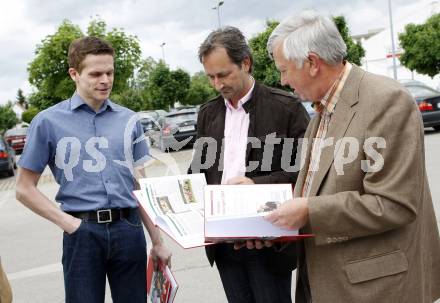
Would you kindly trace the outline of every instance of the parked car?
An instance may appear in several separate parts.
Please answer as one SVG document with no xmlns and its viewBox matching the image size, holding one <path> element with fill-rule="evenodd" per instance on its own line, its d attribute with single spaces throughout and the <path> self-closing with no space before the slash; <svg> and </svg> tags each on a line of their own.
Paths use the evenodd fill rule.
<svg viewBox="0 0 440 303">
<path fill-rule="evenodd" d="M 2 136 L 0 136 L 0 171 L 1 173 L 6 172 L 8 176 L 13 176 L 14 174 L 14 169 L 18 167 L 16 167 L 15 155 L 15 151 L 13 150 Z"/>
<path fill-rule="evenodd" d="M 5 132 L 5 138 L 8 143 L 14 150 L 17 154 L 21 153 L 23 150 L 26 141 L 27 127 L 23 127 L 25 128 L 16 128 L 10 129 Z"/>
<path fill-rule="evenodd" d="M 400 80 L 401 84 L 407 88 L 416 101 L 421 112 L 424 125 L 424 127 L 432 127 L 436 130 L 440 130 L 440 92 L 428 86 L 421 82 L 413 80 Z"/>
<path fill-rule="evenodd" d="M 187 140 L 186 144 L 191 144 L 195 142 L 197 131 L 197 113 L 195 109 L 183 109 L 166 114 L 165 116 L 159 119 L 159 123 L 156 126 L 150 137 L 152 145 L 157 146 L 160 150 L 165 151 L 169 150 L 170 148 L 177 150 L 182 147 L 183 147 L 181 142 Z"/>
<path fill-rule="evenodd" d="M 304 106 L 311 120 L 313 118 L 316 113 L 315 109 L 313 107 L 313 103 L 310 101 L 303 101 L 301 102 L 303 106 Z"/>
<path fill-rule="evenodd" d="M 147 135 L 148 132 L 154 129 L 155 124 L 157 124 L 159 119 L 158 118 L 154 118 L 150 113 L 141 113 L 140 118 L 140 122 L 142 126 L 144 133 Z"/>
<path fill-rule="evenodd" d="M 160 110 L 161 109 L 157 110 L 153 110 L 141 111 L 138 113 L 142 115 L 146 114 L 152 117 L 153 119 L 158 120 L 162 117 L 166 115 L 168 112 L 164 110 Z"/>
</svg>

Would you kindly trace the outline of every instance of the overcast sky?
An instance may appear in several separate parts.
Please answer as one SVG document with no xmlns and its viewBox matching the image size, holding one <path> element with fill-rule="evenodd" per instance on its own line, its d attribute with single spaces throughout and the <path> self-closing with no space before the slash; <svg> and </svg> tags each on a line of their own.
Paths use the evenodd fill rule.
<svg viewBox="0 0 440 303">
<path fill-rule="evenodd" d="M 28 83 L 27 66 L 34 56 L 36 45 L 48 35 L 53 34 L 64 18 L 80 26 L 84 33 L 92 17 L 98 15 L 107 23 L 108 28 L 122 28 L 128 34 L 136 35 L 140 40 L 143 58 L 150 56 L 157 60 L 162 58 L 161 43 L 166 42 L 164 47 L 165 61 L 173 68 L 180 67 L 192 74 L 203 69 L 197 59 L 197 48 L 210 31 L 218 27 L 217 11 L 211 8 L 217 4 L 217 0 L 59 0 L 2 0 L 0 6 L 2 13 L 0 32 L 0 105 L 8 101 L 15 101 L 18 88 L 23 89 L 26 95 L 33 90 Z M 264 29 L 266 20 L 279 20 L 307 8 L 312 8 L 329 15 L 345 15 L 352 34 L 364 33 L 371 29 L 389 26 L 387 1 L 381 0 L 366 1 L 362 0 L 335 0 L 331 1 L 315 0 L 226 0 L 220 8 L 221 24 L 239 27 L 249 39 Z M 409 10 L 411 2 L 427 2 L 427 0 L 393 0 L 393 15 L 403 19 L 405 14 L 417 13 Z"/>
</svg>

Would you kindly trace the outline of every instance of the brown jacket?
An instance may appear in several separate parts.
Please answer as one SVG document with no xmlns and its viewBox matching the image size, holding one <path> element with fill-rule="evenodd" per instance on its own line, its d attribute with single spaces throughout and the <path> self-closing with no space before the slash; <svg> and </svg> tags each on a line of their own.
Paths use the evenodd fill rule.
<svg viewBox="0 0 440 303">
<path fill-rule="evenodd" d="M 253 160 L 259 163 L 255 170 L 246 173 L 246 177 L 251 178 L 256 184 L 287 183 L 295 183 L 298 171 L 287 172 L 283 170 L 281 165 L 284 142 L 287 137 L 295 140 L 289 148 L 293 149 L 290 162 L 292 167 L 296 159 L 296 149 L 298 141 L 303 136 L 309 122 L 309 118 L 305 109 L 293 95 L 281 90 L 265 86 L 256 82 L 251 99 L 242 106 L 249 115 L 249 124 L 248 137 L 256 138 L 261 142 L 261 146 L 254 147 L 250 144 L 247 145 L 246 158 L 246 166 Z M 221 146 L 224 135 L 226 108 L 223 97 L 219 96 L 202 106 L 199 112 L 197 124 L 198 138 L 208 137 L 213 139 L 216 143 L 215 155 L 211 154 L 215 159 L 213 165 L 206 169 L 201 169 L 193 161 L 188 173 L 195 173 L 200 172 L 204 173 L 208 184 L 221 184 L 223 162 Z M 296 257 L 295 244 L 280 253 L 276 253 L 273 248 L 267 249 L 263 252 L 266 256 L 268 268 L 277 272 L 283 272 L 290 271 L 296 267 Z M 280 144 L 274 144 L 271 165 L 267 168 L 263 167 L 262 163 L 264 147 L 269 143 L 265 141 L 266 135 L 273 133 L 280 139 Z M 207 144 L 194 145 L 194 159 L 201 157 L 201 163 L 205 163 L 208 151 Z M 216 256 L 215 246 L 207 246 L 207 255 L 212 266 Z"/>
<path fill-rule="evenodd" d="M 12 293 L 10 285 L 5 272 L 4 272 L 0 259 L 0 303 L 11 303 L 12 301 Z"/>
<path fill-rule="evenodd" d="M 300 272 L 306 267 L 313 303 L 344 302 L 381 302 L 416 303 L 431 302 L 440 297 L 440 239 L 425 169 L 424 150 L 424 131 L 419 110 L 410 94 L 396 82 L 388 78 L 371 74 L 353 66 L 343 89 L 330 123 L 327 138 L 334 137 L 334 143 L 343 137 L 357 138 L 359 150 L 353 162 L 343 165 L 343 175 L 335 169 L 342 164 L 335 161 L 335 145 L 323 149 L 319 169 L 312 183 L 309 200 L 309 221 L 301 232 L 312 233 L 316 236 L 304 241 L 306 266 L 300 261 Z M 372 146 L 383 158 L 383 168 L 375 172 L 364 172 L 365 163 L 376 164 L 363 147 L 373 137 L 383 137 L 387 147 Z M 294 193 L 297 198 L 303 186 L 310 157 L 311 142 L 309 141 L 304 166 L 298 177 Z M 316 116 L 311 122 L 305 134 L 305 138 L 313 138 L 316 133 L 320 116 Z M 342 146 L 337 152 L 343 152 Z"/>
</svg>

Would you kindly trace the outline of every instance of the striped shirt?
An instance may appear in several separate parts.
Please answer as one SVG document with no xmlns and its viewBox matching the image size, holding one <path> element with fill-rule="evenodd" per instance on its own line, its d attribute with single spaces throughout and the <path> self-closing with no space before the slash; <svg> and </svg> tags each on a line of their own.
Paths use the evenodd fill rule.
<svg viewBox="0 0 440 303">
<path fill-rule="evenodd" d="M 319 170 L 319 164 L 322 150 L 325 146 L 325 140 L 332 115 L 334 112 L 341 92 L 352 66 L 349 62 L 346 62 L 343 70 L 337 80 L 333 84 L 322 99 L 317 105 L 316 109 L 320 116 L 320 121 L 316 135 L 313 142 L 309 165 L 306 177 L 302 191 L 302 197 L 308 197 L 310 193 L 311 185 L 316 172 Z"/>
</svg>

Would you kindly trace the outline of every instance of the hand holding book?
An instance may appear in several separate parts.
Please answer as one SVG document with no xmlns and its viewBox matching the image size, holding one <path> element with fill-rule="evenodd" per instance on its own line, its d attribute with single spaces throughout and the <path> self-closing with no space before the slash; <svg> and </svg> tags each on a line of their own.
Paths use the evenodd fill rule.
<svg viewBox="0 0 440 303">
<path fill-rule="evenodd" d="M 171 257 L 172 255 L 169 249 L 161 242 L 162 243 L 153 244 L 153 246 L 151 250 L 150 251 L 150 255 L 152 259 L 154 268 L 157 271 L 161 264 L 171 267 Z"/>
<path fill-rule="evenodd" d="M 308 235 L 298 235 L 298 230 L 282 228 L 272 224 L 265 217 L 287 200 L 292 199 L 292 191 L 291 184 L 223 185 L 206 185 L 206 180 L 204 174 L 193 174 L 144 179 L 140 180 L 141 190 L 133 192 L 142 208 L 151 219 L 151 221 L 184 248 L 189 248 L 221 242 L 242 242 L 248 240 L 253 240 L 245 243 L 248 248 L 270 246 L 272 241 L 293 241 Z M 251 179 L 242 177 L 233 181 L 242 184 L 250 184 Z M 237 243 L 236 248 L 245 246 Z M 281 216 L 276 218 L 286 219 Z"/>
<path fill-rule="evenodd" d="M 265 247 L 272 247 L 273 245 L 273 241 L 267 240 L 247 240 L 245 241 L 238 241 L 234 243 L 234 249 L 237 250 L 241 249 L 241 248 L 245 247 L 248 249 L 261 249 Z"/>
<path fill-rule="evenodd" d="M 297 230 L 303 227 L 307 223 L 308 217 L 308 207 L 307 198 L 297 198 L 288 200 L 280 205 L 276 210 L 265 216 L 264 218 L 276 226 L 282 228 L 292 230 Z"/>
<path fill-rule="evenodd" d="M 147 282 L 146 289 L 151 303 L 173 303 L 178 287 L 177 281 L 175 279 L 169 267 L 162 263 L 160 263 L 157 269 L 154 268 L 152 255 L 149 255 L 147 265 Z"/>
</svg>

